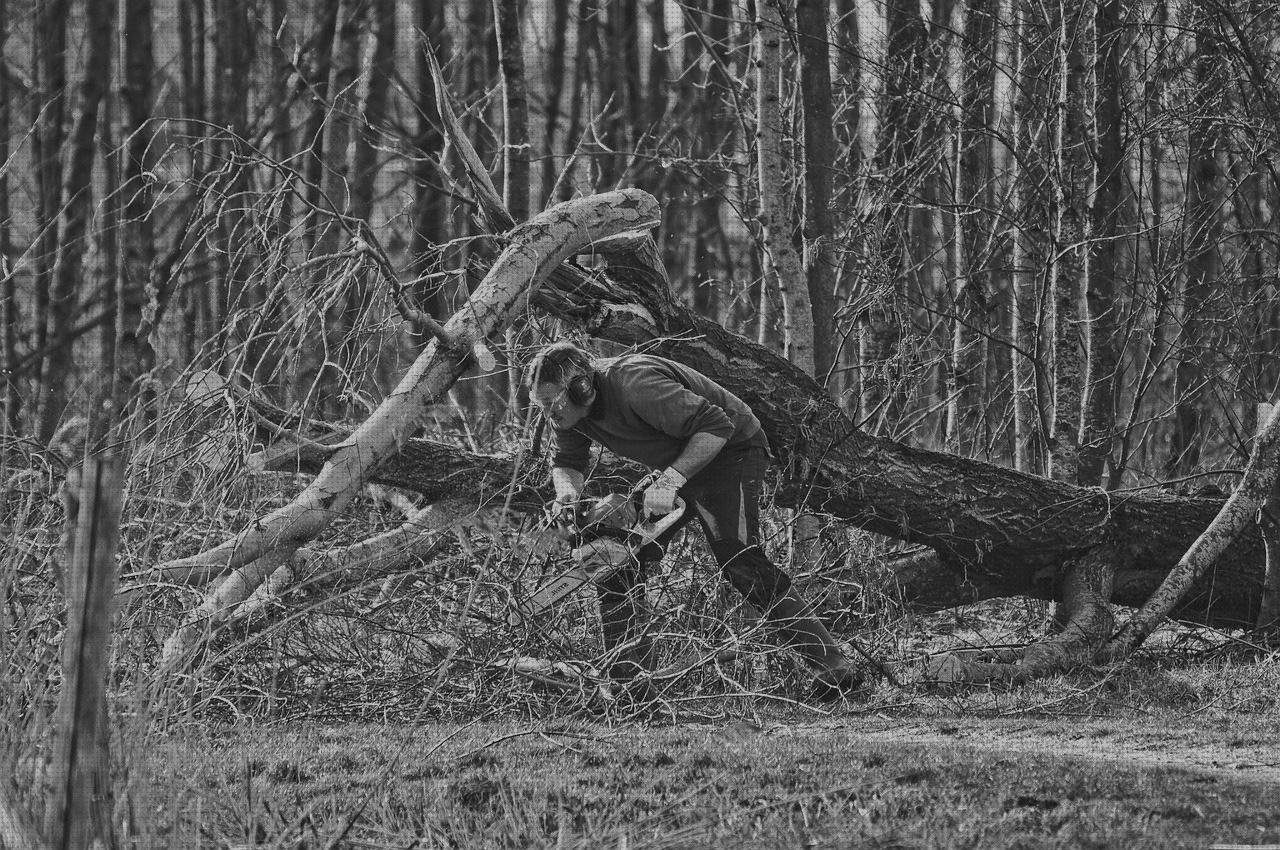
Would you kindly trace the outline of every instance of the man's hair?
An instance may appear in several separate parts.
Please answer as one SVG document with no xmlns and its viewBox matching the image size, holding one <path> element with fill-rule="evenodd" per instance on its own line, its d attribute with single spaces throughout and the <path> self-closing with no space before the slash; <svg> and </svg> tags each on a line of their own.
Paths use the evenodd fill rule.
<svg viewBox="0 0 1280 850">
<path fill-rule="evenodd" d="M 571 341 L 559 341 L 545 346 L 532 360 L 527 370 L 526 383 L 531 387 L 549 384 L 567 385 L 572 378 L 578 375 L 589 375 L 593 370 L 593 359 L 590 353 Z"/>
</svg>

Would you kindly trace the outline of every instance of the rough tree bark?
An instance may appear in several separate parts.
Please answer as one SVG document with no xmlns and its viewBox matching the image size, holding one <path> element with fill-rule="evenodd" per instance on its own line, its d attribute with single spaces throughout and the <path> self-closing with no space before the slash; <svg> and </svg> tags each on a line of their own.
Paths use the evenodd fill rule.
<svg viewBox="0 0 1280 850">
<path fill-rule="evenodd" d="M 1096 6 L 1095 37 L 1097 42 L 1095 123 L 1097 128 L 1096 187 L 1091 212 L 1091 238 L 1094 248 L 1089 259 L 1086 289 L 1091 339 L 1085 384 L 1086 393 L 1078 482 L 1087 485 L 1101 485 L 1106 462 L 1110 456 L 1115 425 L 1115 381 L 1123 343 L 1119 338 L 1116 318 L 1118 298 L 1123 289 L 1118 283 L 1120 252 L 1120 216 L 1122 208 L 1122 178 L 1124 167 L 1121 56 L 1124 45 L 1119 0 L 1100 0 Z"/>
<path fill-rule="evenodd" d="M 777 0 L 761 0 L 756 5 L 756 103 L 757 107 L 756 142 L 759 178 L 759 218 L 767 254 L 765 287 L 775 275 L 783 306 L 784 349 L 789 359 L 809 375 L 815 372 L 815 311 L 811 303 L 803 265 L 792 241 L 795 226 L 783 148 L 783 111 L 780 100 L 780 46 L 784 31 L 784 19 Z"/>
<path fill-rule="evenodd" d="M 153 199 L 147 167 L 153 133 L 150 124 L 153 106 L 152 80 L 155 72 L 152 32 L 153 12 L 151 0 L 126 0 L 124 7 L 124 73 L 122 137 L 127 139 L 124 180 L 127 187 L 124 217 L 128 224 L 120 235 L 121 271 L 117 280 L 117 365 L 113 395 L 117 398 L 126 398 L 133 381 L 155 365 L 155 353 L 147 334 L 140 331 L 150 275 L 155 253 L 151 215 Z M 150 394 L 144 391 L 138 401 L 144 409 L 150 406 Z"/>
<path fill-rule="evenodd" d="M 795 8 L 804 132 L 804 262 L 812 312 L 813 356 L 816 377 L 824 384 L 831 371 L 835 354 L 835 302 L 836 260 L 833 240 L 835 228 L 832 211 L 833 175 L 836 159 L 828 32 L 829 12 L 827 0 L 797 0 Z"/>
<path fill-rule="evenodd" d="M 17 361 L 17 333 L 19 321 L 16 281 L 9 260 L 9 250 L 11 243 L 8 170 L 0 168 L 0 387 L 0 405 L 4 406 L 0 418 L 0 433 L 18 434 L 20 400 L 14 368 Z M 0 162 L 7 162 L 9 157 L 9 139 L 11 108 L 11 85 L 6 75 L 0 75 Z M 8 33 L 7 0 L 0 0 L 0 55 L 4 54 Z"/>
<path fill-rule="evenodd" d="M 1078 309 L 1085 270 L 1085 198 L 1087 193 L 1089 164 L 1086 134 L 1090 112 L 1086 103 L 1087 72 L 1083 43 L 1091 31 L 1082 8 L 1067 0 L 1057 0 L 1050 5 L 1058 38 L 1057 118 L 1052 182 L 1054 197 L 1054 258 L 1051 265 L 1053 280 L 1053 424 L 1049 442 L 1049 471 L 1053 478 L 1073 483 L 1078 481 L 1084 350 Z"/>
<path fill-rule="evenodd" d="M 1194 116 L 1188 135 L 1188 155 L 1185 208 L 1186 278 L 1182 295 L 1183 304 L 1175 382 L 1175 413 L 1165 473 L 1172 479 L 1196 470 L 1212 416 L 1214 401 L 1208 386 L 1216 344 L 1219 307 L 1214 303 L 1221 270 L 1223 175 L 1219 160 L 1224 131 L 1216 116 L 1222 113 L 1226 71 L 1218 36 L 1210 22 L 1208 11 L 1193 7 L 1190 11 L 1196 42 L 1192 61 L 1197 85 L 1190 107 Z"/>
</svg>

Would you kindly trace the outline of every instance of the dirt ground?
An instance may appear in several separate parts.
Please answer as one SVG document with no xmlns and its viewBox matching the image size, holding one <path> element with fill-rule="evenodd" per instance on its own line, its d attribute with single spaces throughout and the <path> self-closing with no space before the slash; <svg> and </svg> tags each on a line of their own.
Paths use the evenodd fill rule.
<svg viewBox="0 0 1280 850">
<path fill-rule="evenodd" d="M 965 750 L 1072 757 L 1120 763 L 1129 766 L 1172 767 L 1276 784 L 1280 790 L 1280 720 L 1250 724 L 1247 730 L 1234 723 L 1219 726 L 1185 725 L 1111 718 L 1057 718 L 1042 720 L 976 718 L 925 720 L 874 716 L 862 718 L 844 718 L 812 723 L 767 725 L 756 733 L 784 736 L 847 731 L 849 735 L 873 743 L 909 742 Z M 738 734 L 746 734 L 746 724 L 737 724 Z"/>
</svg>

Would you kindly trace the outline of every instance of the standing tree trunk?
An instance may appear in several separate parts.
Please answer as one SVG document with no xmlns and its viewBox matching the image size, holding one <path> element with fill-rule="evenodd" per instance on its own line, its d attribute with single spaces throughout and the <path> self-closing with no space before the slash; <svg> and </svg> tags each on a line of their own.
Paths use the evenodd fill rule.
<svg viewBox="0 0 1280 850">
<path fill-rule="evenodd" d="M 519 0 L 492 0 L 503 93 L 503 200 L 511 219 L 516 222 L 527 220 L 530 204 L 530 148 L 528 128 L 528 102 L 522 42 Z M 514 357 L 508 357 L 505 367 L 506 387 L 506 416 L 522 422 L 521 386 L 519 366 Z M 514 352 L 518 346 L 519 328 L 508 327 L 504 332 L 506 352 Z"/>
<path fill-rule="evenodd" d="M 46 364 L 51 321 L 50 296 L 58 246 L 59 217 L 62 204 L 62 182 L 68 88 L 66 73 L 66 28 L 70 4 L 69 0 L 50 0 L 36 5 L 35 20 L 36 38 L 33 56 L 35 91 L 31 101 L 33 134 L 33 155 L 38 195 L 37 199 L 36 234 L 33 259 L 34 267 L 36 350 L 41 352 L 34 368 L 36 390 L 41 392 L 48 371 Z"/>
<path fill-rule="evenodd" d="M 1138 213 L 1140 224 L 1146 235 L 1145 241 L 1135 241 L 1135 254 L 1146 246 L 1147 260 L 1136 267 L 1149 269 L 1145 282 L 1151 294 L 1151 315 L 1140 366 L 1124 422 L 1118 429 L 1121 434 L 1116 458 L 1108 484 L 1109 489 L 1120 487 L 1133 454 L 1145 397 L 1157 378 L 1166 355 L 1166 330 L 1169 324 L 1171 270 L 1166 268 L 1166 253 L 1163 229 L 1165 147 L 1161 130 L 1165 84 L 1170 61 L 1168 54 L 1168 6 L 1164 0 L 1156 0 L 1153 16 L 1154 28 L 1150 55 L 1143 67 L 1145 86 L 1143 123 L 1149 127 L 1144 152 L 1148 164 L 1138 181 L 1147 189 L 1148 203 Z"/>
<path fill-rule="evenodd" d="M 686 18 L 698 27 L 705 70 L 690 116 L 691 146 L 707 164 L 694 181 L 691 190 L 696 199 L 687 228 L 693 230 L 692 250 L 685 250 L 689 296 L 698 311 L 710 317 L 718 317 L 720 311 L 719 280 L 726 275 L 729 263 L 721 218 L 726 198 L 730 196 L 731 161 L 736 147 L 738 122 L 726 114 L 722 100 L 732 97 L 736 84 L 730 65 L 733 59 L 732 4 L 727 0 L 713 0 L 699 22 L 686 11 Z M 686 235 L 681 231 L 673 231 L 677 239 Z"/>
<path fill-rule="evenodd" d="M 900 347 L 903 324 L 897 314 L 901 308 L 899 291 L 907 266 L 906 255 L 909 233 L 911 193 L 917 180 L 914 167 L 921 140 L 927 133 L 924 107 L 927 71 L 928 32 L 921 15 L 920 0 L 889 0 L 886 7 L 886 64 L 895 70 L 887 75 L 882 95 L 883 106 L 875 157 L 876 170 L 883 176 L 884 184 L 880 189 L 884 211 L 878 216 L 874 265 L 869 276 L 868 308 L 860 338 L 860 358 L 862 365 L 861 419 L 877 432 L 896 415 L 892 400 L 898 394 Z"/>
<path fill-rule="evenodd" d="M 955 12 L 957 45 L 954 50 L 958 64 L 957 120 L 955 124 L 952 196 L 954 211 L 951 239 L 951 273 L 954 311 L 950 370 L 952 385 L 949 392 L 945 443 L 949 451 L 962 454 L 983 444 L 982 396 L 985 385 L 983 370 L 987 360 L 986 336 L 978 332 L 984 327 L 990 295 L 985 273 L 973 268 L 972 247 L 980 241 L 974 235 L 981 211 L 992 209 L 988 169 L 990 146 L 987 135 L 991 111 L 993 66 L 992 43 L 993 34 L 991 0 L 975 0 L 967 5 L 958 5 Z"/>
<path fill-rule="evenodd" d="M 756 4 L 757 56 L 756 81 L 756 141 L 759 177 L 759 218 L 766 250 L 765 281 L 761 286 L 768 286 L 773 276 L 782 297 L 784 350 L 789 361 L 811 376 L 815 371 L 814 326 L 818 314 L 811 304 L 803 266 L 790 238 L 795 228 L 783 147 L 784 127 L 783 110 L 780 103 L 780 46 L 785 24 L 778 0 L 759 0 Z"/>
<path fill-rule="evenodd" d="M 627 171 L 627 163 L 634 150 L 643 101 L 641 90 L 639 46 L 639 0 L 610 0 L 605 3 L 597 3 L 596 14 L 604 13 L 605 36 L 602 45 L 607 53 L 598 53 L 601 90 L 604 101 L 611 101 L 604 117 L 603 140 L 606 151 L 601 152 L 598 187 L 604 189 L 613 188 Z"/>
<path fill-rule="evenodd" d="M 1214 353 L 1216 317 L 1213 298 L 1220 272 L 1222 176 L 1218 160 L 1221 132 L 1220 110 L 1226 85 L 1224 62 L 1207 11 L 1192 14 L 1196 45 L 1192 60 L 1196 86 L 1191 107 L 1185 220 L 1187 253 L 1175 382 L 1175 412 L 1166 472 L 1170 478 L 1188 474 L 1197 467 L 1211 414 L 1212 397 L 1208 387 L 1207 366 Z"/>
<path fill-rule="evenodd" d="M 1080 330 L 1079 305 L 1086 263 L 1084 206 L 1088 188 L 1088 151 L 1086 135 L 1090 110 L 1086 104 L 1087 71 L 1083 43 L 1089 31 L 1084 6 L 1065 0 L 1053 0 L 1060 66 L 1058 71 L 1054 190 L 1056 227 L 1054 236 L 1053 289 L 1054 294 L 1053 331 L 1053 428 L 1050 440 L 1050 474 L 1058 480 L 1076 483 L 1079 469 L 1079 438 L 1082 409 L 1083 342 Z"/>
<path fill-rule="evenodd" d="M 304 241 L 309 255 L 320 238 L 320 231 L 326 220 L 315 213 L 322 207 L 321 194 L 325 178 L 327 121 L 331 120 L 331 98 L 330 76 L 335 63 L 334 53 L 335 38 L 341 25 L 342 15 L 346 10 L 344 3 L 334 1 L 314 6 L 314 26 L 316 35 L 307 66 L 306 90 L 311 94 L 311 108 L 302 131 L 301 142 L 307 146 L 303 165 L 305 209 L 304 214 L 309 223 L 306 228 Z M 302 373 L 311 371 L 303 368 Z"/>
<path fill-rule="evenodd" d="M 369 9 L 362 0 L 334 0 L 336 15 L 329 61 L 326 102 L 319 106 L 325 110 L 319 159 L 322 172 L 323 197 L 317 199 L 319 206 L 315 212 L 315 239 L 313 254 L 323 256 L 337 254 L 341 249 L 342 228 L 335 217 L 350 214 L 353 197 L 354 140 L 360 105 L 358 92 L 362 31 Z M 317 370 L 305 370 L 306 377 L 315 377 L 308 389 L 318 398 L 329 415 L 351 415 L 352 394 L 359 380 L 351 371 L 352 364 L 342 359 L 356 349 L 348 321 L 353 326 L 368 292 L 368 284 L 362 269 L 354 271 L 339 264 L 339 274 L 343 275 L 342 287 L 329 300 L 331 305 L 323 317 L 324 341 Z"/>
<path fill-rule="evenodd" d="M 92 180 L 99 112 L 110 73 L 112 6 L 110 0 L 86 0 L 86 18 L 89 23 L 87 48 L 80 88 L 79 113 L 69 140 L 70 156 L 63 194 L 66 199 L 59 230 L 58 248 L 49 303 L 49 334 L 50 348 L 36 432 L 41 443 L 48 444 L 57 428 L 68 402 L 67 390 L 72 362 L 73 340 L 70 333 L 78 301 L 78 286 L 82 281 L 82 272 L 93 193 Z"/>
<path fill-rule="evenodd" d="M 120 234 L 121 267 L 117 279 L 116 366 L 114 398 L 128 398 L 130 385 L 155 365 L 155 353 L 143 327 L 143 313 L 155 250 L 151 217 L 153 200 L 148 173 L 147 155 L 153 135 L 150 125 L 153 100 L 151 83 L 156 74 L 152 38 L 152 0 L 124 0 L 123 33 L 124 54 L 123 63 L 124 87 L 122 93 L 124 104 L 121 138 L 127 140 L 123 179 L 125 203 L 123 210 L 125 224 Z M 145 410 L 150 407 L 149 394 L 142 394 L 138 400 Z M 116 411 L 120 418 L 124 418 L 123 411 Z"/>
<path fill-rule="evenodd" d="M 1014 469 L 1038 475 L 1043 473 L 1047 439 L 1047 385 L 1042 342 L 1044 312 L 1041 306 L 1052 281 L 1051 257 L 1047 250 L 1048 206 L 1044 188 L 1049 180 L 1045 164 L 1049 120 L 1037 117 L 1037 106 L 1048 99 L 1047 77 L 1051 74 L 1053 35 L 1033 17 L 1025 0 L 1009 0 L 1012 20 L 1011 52 L 1015 54 L 1014 90 L 1010 100 L 1010 137 L 1015 148 L 1008 153 L 1012 172 L 1010 180 L 1019 216 L 1010 248 L 1013 292 L 1010 301 L 1010 337 L 1019 345 L 1014 360 Z"/>
<path fill-rule="evenodd" d="M 17 300 L 16 282 L 9 256 L 11 241 L 8 168 L 0 168 L 0 382 L 0 404 L 4 405 L 0 417 L 0 434 L 15 435 L 20 432 L 21 397 L 18 390 L 18 377 L 15 373 L 17 358 L 16 346 L 20 315 Z M 12 87 L 8 75 L 0 75 L 0 163 L 8 161 L 11 118 Z M 4 56 L 8 32 L 8 0 L 0 0 L 0 56 Z"/>
<path fill-rule="evenodd" d="M 417 127 L 413 143 L 416 151 L 413 161 L 414 207 L 410 248 L 415 278 L 420 280 L 424 275 L 437 271 L 443 259 L 438 254 L 436 246 L 443 245 L 448 239 L 447 205 L 439 163 L 444 151 L 444 137 L 440 130 L 434 83 L 426 50 L 436 50 L 441 67 L 447 64 L 449 45 L 442 0 L 417 0 L 417 25 L 423 36 L 423 43 L 414 43 L 417 60 Z M 421 288 L 417 294 L 428 313 L 442 321 L 449 311 L 449 294 L 444 283 Z"/>
<path fill-rule="evenodd" d="M 493 7 L 503 91 L 503 196 L 512 220 L 522 222 L 529 216 L 530 148 L 528 134 L 528 102 L 522 46 L 519 0 L 493 0 Z"/>
<path fill-rule="evenodd" d="M 249 90 L 252 38 L 249 25 L 249 0 L 215 0 L 212 6 L 217 20 L 214 36 L 214 62 L 215 70 L 213 96 L 214 119 L 220 128 L 219 141 L 215 146 L 220 166 L 232 169 L 223 191 L 228 197 L 223 201 L 232 210 L 249 187 L 247 168 L 234 155 L 242 148 L 248 128 L 248 98 L 243 94 Z M 217 220 L 217 240 L 220 250 L 213 252 L 215 279 L 207 287 L 209 302 L 206 318 L 209 335 L 216 334 L 228 350 L 231 342 L 228 320 L 233 309 L 247 306 L 253 294 L 248 291 L 247 248 L 237 232 L 243 221 L 241 216 L 228 211 Z"/>
<path fill-rule="evenodd" d="M 564 99 L 567 41 L 570 24 L 570 0 L 552 0 L 552 41 L 548 57 L 548 68 L 545 83 L 545 118 L 542 154 L 544 158 L 542 168 L 540 194 L 543 205 L 553 202 L 551 195 L 563 164 L 557 154 L 556 137 L 560 124 L 562 103 Z M 576 139 L 567 135 L 565 141 L 569 157 L 573 156 Z M 568 95 L 571 100 L 577 97 L 576 91 L 571 90 Z"/>
<path fill-rule="evenodd" d="M 1121 57 L 1124 48 L 1120 0 L 1097 0 L 1095 30 L 1097 48 L 1095 121 L 1097 141 L 1095 189 L 1092 206 L 1090 244 L 1094 246 L 1088 265 L 1086 292 L 1091 330 L 1084 423 L 1081 439 L 1078 484 L 1100 487 L 1106 461 L 1110 457 L 1115 426 L 1115 382 L 1123 341 L 1117 337 L 1117 279 L 1120 274 L 1120 217 L 1124 202 L 1121 193 L 1125 164 L 1122 144 Z"/>
<path fill-rule="evenodd" d="M 590 80 L 591 54 L 598 37 L 598 25 L 594 11 L 594 0 L 582 0 L 578 3 L 573 76 L 570 88 L 570 99 L 568 121 L 566 128 L 566 144 L 570 157 L 575 157 L 578 138 L 583 126 L 583 113 L 589 106 L 593 88 Z M 571 173 L 566 173 L 565 177 L 560 178 L 553 198 L 548 197 L 548 202 L 568 200 L 573 194 L 575 182 Z M 572 172 L 577 166 L 573 163 L 566 163 L 565 172 Z"/>
<path fill-rule="evenodd" d="M 828 0 L 797 0 L 795 12 L 800 70 L 800 83 L 804 122 L 804 263 L 812 313 L 814 374 L 820 383 L 825 383 L 832 369 L 835 351 L 834 339 L 836 266 L 832 201 L 833 172 L 836 160 L 828 30 Z"/>
<path fill-rule="evenodd" d="M 184 128 L 189 156 L 189 169 L 195 183 L 204 178 L 208 153 L 204 142 L 209 124 L 207 72 L 207 20 L 204 0 L 178 0 L 178 34 L 180 51 Z M 201 341 L 207 337 L 202 326 L 208 287 L 205 239 L 199 238 L 192 245 L 190 262 L 184 264 L 200 271 L 178 270 L 177 275 L 187 278 L 181 285 L 181 333 L 176 335 L 185 342 L 180 352 L 173 352 L 185 362 L 193 361 Z"/>
<path fill-rule="evenodd" d="M 651 136 L 661 136 L 667 124 L 669 72 L 667 55 L 671 47 L 666 20 L 666 0 L 650 0 L 650 20 L 652 35 L 652 46 L 649 53 L 648 72 L 648 90 L 644 106 L 644 132 Z M 660 197 L 664 194 L 660 189 L 663 176 L 660 169 L 652 162 L 640 166 L 635 182 L 638 188 Z"/>
</svg>

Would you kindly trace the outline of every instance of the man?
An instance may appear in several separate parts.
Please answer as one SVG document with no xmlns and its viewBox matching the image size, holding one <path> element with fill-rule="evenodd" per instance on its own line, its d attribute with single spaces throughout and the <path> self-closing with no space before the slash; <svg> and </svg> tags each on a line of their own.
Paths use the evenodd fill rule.
<svg viewBox="0 0 1280 850">
<path fill-rule="evenodd" d="M 572 342 L 556 342 L 539 351 L 527 372 L 532 396 L 553 428 L 555 443 L 551 474 L 558 504 L 570 505 L 581 497 L 592 441 L 617 454 L 662 472 L 643 494 L 643 511 L 653 515 L 668 515 L 678 494 L 687 504 L 685 516 L 655 542 L 643 548 L 636 561 L 617 571 L 598 588 L 606 650 L 621 656 L 609 675 L 624 681 L 649 668 L 651 647 L 644 630 L 644 575 L 682 526 L 696 514 L 724 577 L 761 613 L 785 644 L 798 652 L 815 673 L 814 697 L 825 701 L 858 691 L 863 673 L 845 657 L 825 627 L 791 589 L 790 578 L 768 559 L 760 545 L 758 501 L 769 457 L 767 440 L 757 418 L 743 401 L 698 371 L 662 357 L 638 354 L 598 360 Z"/>
</svg>

